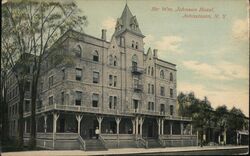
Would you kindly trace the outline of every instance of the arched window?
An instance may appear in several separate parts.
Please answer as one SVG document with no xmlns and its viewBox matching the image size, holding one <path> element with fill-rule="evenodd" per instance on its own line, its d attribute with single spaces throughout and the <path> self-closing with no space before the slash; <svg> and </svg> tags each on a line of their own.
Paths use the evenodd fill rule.
<svg viewBox="0 0 250 156">
<path fill-rule="evenodd" d="M 111 55 L 109 55 L 109 65 L 112 65 L 113 63 L 113 56 Z"/>
<path fill-rule="evenodd" d="M 94 61 L 98 62 L 99 60 L 99 55 L 97 50 L 96 49 L 93 53 L 93 61 Z"/>
<path fill-rule="evenodd" d="M 173 81 L 173 75 L 174 74 L 170 73 L 170 81 Z"/>
<path fill-rule="evenodd" d="M 80 45 L 77 45 L 75 49 L 75 56 L 77 57 L 81 57 L 82 55 L 82 49 Z"/>
<path fill-rule="evenodd" d="M 151 69 L 149 65 L 148 70 L 148 75 L 150 75 L 150 69 Z"/>
<path fill-rule="evenodd" d="M 133 67 L 137 67 L 137 59 L 138 61 L 137 56 L 135 53 L 132 57 L 132 65 Z"/>
<path fill-rule="evenodd" d="M 114 66 L 117 66 L 117 57 L 115 55 L 114 60 Z"/>
<path fill-rule="evenodd" d="M 154 74 L 154 68 L 152 66 L 151 71 L 151 76 L 155 75 Z"/>
<path fill-rule="evenodd" d="M 132 42 L 132 48 L 134 48 L 134 46 L 135 42 L 133 40 Z"/>
<path fill-rule="evenodd" d="M 136 44 L 135 48 L 138 49 L 138 42 L 136 42 Z"/>
<path fill-rule="evenodd" d="M 165 75 L 164 76 L 164 71 L 162 69 L 160 72 L 160 78 L 164 79 Z"/>
</svg>

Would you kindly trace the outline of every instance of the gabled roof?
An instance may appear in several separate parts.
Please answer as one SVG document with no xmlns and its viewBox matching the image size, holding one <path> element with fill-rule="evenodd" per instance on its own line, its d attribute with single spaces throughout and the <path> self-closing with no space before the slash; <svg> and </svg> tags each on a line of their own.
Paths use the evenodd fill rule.
<svg viewBox="0 0 250 156">
<path fill-rule="evenodd" d="M 139 27 L 139 25 L 137 21 L 136 16 L 133 16 L 133 15 L 130 10 L 127 4 L 126 4 L 121 16 L 121 17 L 117 19 L 117 21 L 114 35 L 116 36 L 122 33 L 127 30 L 129 30 L 131 32 L 144 37 Z"/>
</svg>

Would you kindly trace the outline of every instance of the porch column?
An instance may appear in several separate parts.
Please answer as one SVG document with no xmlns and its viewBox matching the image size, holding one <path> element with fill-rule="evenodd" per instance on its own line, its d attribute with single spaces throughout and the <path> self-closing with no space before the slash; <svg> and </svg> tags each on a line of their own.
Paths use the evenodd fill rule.
<svg viewBox="0 0 250 156">
<path fill-rule="evenodd" d="M 24 123 L 24 133 L 27 133 L 27 120 L 25 118 Z"/>
<path fill-rule="evenodd" d="M 119 134 L 119 124 L 121 120 L 121 118 L 120 117 L 116 117 L 115 120 L 116 120 L 117 130 L 117 134 Z"/>
<path fill-rule="evenodd" d="M 139 120 L 138 122 L 138 117 L 136 117 L 135 124 L 136 125 L 135 130 L 136 138 L 138 134 L 138 124 Z"/>
<path fill-rule="evenodd" d="M 223 133 L 224 138 L 223 136 L 224 139 L 224 141 L 223 139 L 225 146 L 226 144 L 226 127 Z"/>
<path fill-rule="evenodd" d="M 97 118 L 99 125 L 99 131 L 101 135 L 101 125 L 103 118 L 104 117 L 99 117 L 101 116 L 97 117 Z"/>
<path fill-rule="evenodd" d="M 47 133 L 47 115 L 44 115 L 44 133 Z"/>
<path fill-rule="evenodd" d="M 83 115 L 76 115 L 76 118 L 78 122 L 78 133 L 80 136 L 80 132 L 81 122 Z"/>
<path fill-rule="evenodd" d="M 183 135 L 183 123 L 182 122 L 180 123 L 181 129 L 181 135 Z"/>
<path fill-rule="evenodd" d="M 220 145 L 220 133 L 218 136 L 218 142 Z"/>
<path fill-rule="evenodd" d="M 135 134 L 135 133 L 136 129 L 135 131 L 136 126 L 135 123 L 135 119 L 131 119 L 133 128 L 133 134 Z"/>
<path fill-rule="evenodd" d="M 158 136 L 162 135 L 161 134 L 160 130 L 161 132 L 161 119 L 159 117 L 157 121 L 158 125 Z"/>
<path fill-rule="evenodd" d="M 190 135 L 192 135 L 192 125 L 191 123 L 190 130 Z"/>
<path fill-rule="evenodd" d="M 164 119 L 161 119 L 161 134 L 164 135 Z"/>
<path fill-rule="evenodd" d="M 140 134 L 142 137 L 142 127 L 144 120 L 144 118 L 142 116 L 140 119 Z"/>
<path fill-rule="evenodd" d="M 170 123 L 170 135 L 172 135 L 172 127 L 173 123 L 171 121 Z"/>
<path fill-rule="evenodd" d="M 53 112 L 53 150 L 55 146 L 55 137 L 57 126 L 57 120 L 59 117 L 59 113 L 57 113 Z"/>
</svg>

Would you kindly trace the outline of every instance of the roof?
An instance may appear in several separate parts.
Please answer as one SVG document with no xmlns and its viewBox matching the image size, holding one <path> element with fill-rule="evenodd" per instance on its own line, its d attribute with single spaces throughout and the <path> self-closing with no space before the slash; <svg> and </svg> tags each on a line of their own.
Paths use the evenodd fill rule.
<svg viewBox="0 0 250 156">
<path fill-rule="evenodd" d="M 139 27 L 139 25 L 137 21 L 136 16 L 133 16 L 133 15 L 130 10 L 127 4 L 126 4 L 124 9 L 120 18 L 117 19 L 116 27 L 115 31 L 115 35 L 118 35 L 126 31 L 126 30 L 131 31 L 131 32 L 141 36 L 144 36 L 141 31 Z"/>
</svg>

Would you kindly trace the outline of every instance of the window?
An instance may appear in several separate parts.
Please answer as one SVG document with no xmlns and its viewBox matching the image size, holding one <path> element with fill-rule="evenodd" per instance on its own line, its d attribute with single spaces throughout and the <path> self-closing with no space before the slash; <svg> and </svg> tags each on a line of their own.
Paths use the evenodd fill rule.
<svg viewBox="0 0 250 156">
<path fill-rule="evenodd" d="M 151 110 L 154 111 L 154 102 L 152 102 L 151 105 Z"/>
<path fill-rule="evenodd" d="M 117 83 L 117 76 L 114 76 L 114 87 L 116 87 Z"/>
<path fill-rule="evenodd" d="M 113 80 L 113 76 L 111 75 L 109 75 L 109 86 L 112 86 Z"/>
<path fill-rule="evenodd" d="M 64 105 L 64 92 L 61 92 L 61 104 Z"/>
<path fill-rule="evenodd" d="M 135 68 L 137 67 L 137 59 L 138 61 L 137 56 L 135 53 L 132 57 L 132 67 Z"/>
<path fill-rule="evenodd" d="M 148 110 L 153 111 L 154 111 L 154 102 L 148 102 Z"/>
<path fill-rule="evenodd" d="M 134 79 L 134 88 L 139 88 L 139 80 L 138 79 Z"/>
<path fill-rule="evenodd" d="M 81 81 L 82 77 L 82 69 L 76 68 L 76 80 Z"/>
<path fill-rule="evenodd" d="M 148 75 L 150 75 L 150 65 L 148 68 Z"/>
<path fill-rule="evenodd" d="M 133 100 L 133 105 L 134 109 L 138 109 L 139 106 L 137 105 L 139 105 L 139 101 L 137 100 Z"/>
<path fill-rule="evenodd" d="M 170 105 L 170 115 L 173 115 L 173 105 Z"/>
<path fill-rule="evenodd" d="M 52 85 L 53 87 L 53 76 L 50 76 L 49 79 L 49 89 Z"/>
<path fill-rule="evenodd" d="M 160 112 L 165 112 L 165 106 L 166 105 L 162 104 L 160 106 Z"/>
<path fill-rule="evenodd" d="M 113 56 L 111 54 L 109 57 L 109 64 L 112 65 L 113 63 Z"/>
<path fill-rule="evenodd" d="M 148 94 L 150 94 L 150 84 L 148 84 Z"/>
<path fill-rule="evenodd" d="M 117 105 L 117 98 L 118 97 L 114 96 L 114 109 L 116 109 Z"/>
<path fill-rule="evenodd" d="M 50 97 L 49 98 L 49 105 L 53 105 L 53 96 L 52 96 Z"/>
<path fill-rule="evenodd" d="M 93 72 L 93 83 L 99 83 L 99 72 Z"/>
<path fill-rule="evenodd" d="M 115 55 L 114 60 L 114 66 L 117 66 L 117 57 Z"/>
<path fill-rule="evenodd" d="M 154 85 L 152 83 L 151 88 L 152 94 L 154 94 Z"/>
<path fill-rule="evenodd" d="M 111 96 L 109 96 L 109 108 L 112 109 L 112 105 L 113 97 Z"/>
<path fill-rule="evenodd" d="M 173 89 L 170 89 L 170 97 L 173 98 Z"/>
<path fill-rule="evenodd" d="M 161 86 L 160 89 L 160 94 L 161 96 L 165 96 L 165 88 Z"/>
<path fill-rule="evenodd" d="M 164 76 L 164 71 L 162 69 L 160 72 L 160 78 L 163 79 L 164 79 L 165 75 Z"/>
<path fill-rule="evenodd" d="M 77 45 L 76 49 L 75 50 L 75 56 L 77 57 L 81 57 L 82 55 L 82 49 L 80 45 Z"/>
<path fill-rule="evenodd" d="M 30 81 L 26 81 L 25 84 L 25 91 L 30 91 Z M 14 97 L 14 94 L 13 95 Z"/>
<path fill-rule="evenodd" d="M 155 75 L 154 74 L 154 68 L 152 66 L 151 71 L 151 76 Z"/>
<path fill-rule="evenodd" d="M 138 49 L 138 42 L 136 42 L 136 44 L 135 48 Z"/>
<path fill-rule="evenodd" d="M 81 105 L 82 97 L 82 92 L 80 91 L 76 91 L 75 104 L 75 105 L 80 106 Z"/>
<path fill-rule="evenodd" d="M 94 107 L 98 107 L 99 97 L 99 95 L 97 94 L 93 94 L 92 97 L 92 106 Z"/>
<path fill-rule="evenodd" d="M 95 50 L 93 54 L 93 61 L 98 62 L 99 60 L 99 55 L 97 50 Z"/>
<path fill-rule="evenodd" d="M 65 80 L 65 69 L 62 69 L 62 80 Z"/>
<path fill-rule="evenodd" d="M 170 81 L 173 81 L 173 75 L 174 74 L 170 73 Z"/>
<path fill-rule="evenodd" d="M 132 41 L 132 48 L 134 48 L 134 41 Z"/>
</svg>

